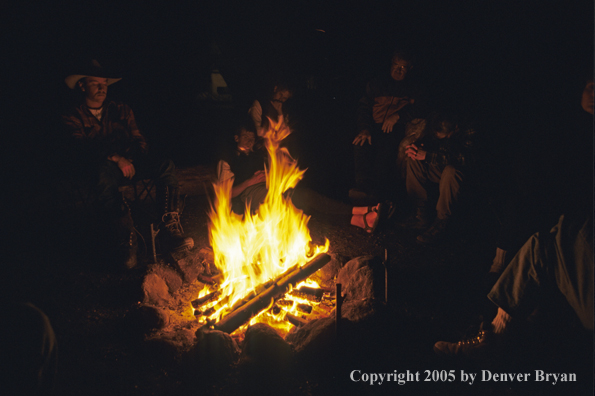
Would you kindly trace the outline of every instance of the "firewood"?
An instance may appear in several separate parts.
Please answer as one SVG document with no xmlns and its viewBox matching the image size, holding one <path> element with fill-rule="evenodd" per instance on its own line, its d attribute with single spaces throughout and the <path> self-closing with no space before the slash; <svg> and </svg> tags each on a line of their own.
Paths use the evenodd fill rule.
<svg viewBox="0 0 595 396">
<path fill-rule="evenodd" d="M 306 324 L 307 324 L 308 321 L 300 317 L 287 313 L 286 315 L 286 319 L 292 324 L 297 327 L 300 327 Z"/>
<path fill-rule="evenodd" d="M 323 295 L 324 291 L 321 289 L 312 288 L 303 286 L 298 289 L 293 290 L 288 294 L 298 297 L 309 300 L 310 301 L 314 301 L 319 302 Z"/>
<path fill-rule="evenodd" d="M 221 274 L 213 275 L 211 275 L 199 274 L 197 278 L 200 282 L 207 284 L 213 285 L 219 283 L 222 278 Z"/>
<path fill-rule="evenodd" d="M 329 262 L 332 258 L 327 254 L 324 253 L 317 256 L 303 266 L 289 273 L 278 280 L 271 286 L 240 308 L 230 313 L 215 325 L 216 329 L 224 332 L 231 333 L 240 326 L 261 310 L 267 307 L 271 301 L 284 295 L 291 284 L 295 284 L 305 279 L 321 268 Z"/>
<path fill-rule="evenodd" d="M 198 308 L 205 303 L 212 300 L 217 298 L 219 296 L 220 292 L 217 290 L 214 291 L 200 298 L 196 299 L 191 302 L 191 303 L 194 309 Z"/>
<path fill-rule="evenodd" d="M 215 312 L 217 310 L 213 307 L 211 307 L 202 312 L 200 309 L 195 309 L 194 312 L 194 316 L 208 316 Z"/>
<path fill-rule="evenodd" d="M 203 314 L 201 315 L 205 316 L 209 316 L 213 313 L 215 312 L 215 308 L 213 307 L 211 307 L 207 309 L 203 312 Z"/>
<path fill-rule="evenodd" d="M 280 299 L 276 301 L 276 305 L 280 306 L 281 307 L 289 307 L 293 306 L 293 301 L 284 299 Z"/>
<path fill-rule="evenodd" d="M 320 288 L 315 288 L 304 286 L 303 286 L 298 289 L 299 292 L 312 295 L 318 298 L 322 297 L 324 290 Z"/>
<path fill-rule="evenodd" d="M 309 314 L 312 312 L 312 306 L 305 304 L 297 304 L 299 305 L 297 307 L 299 311 Z"/>
</svg>

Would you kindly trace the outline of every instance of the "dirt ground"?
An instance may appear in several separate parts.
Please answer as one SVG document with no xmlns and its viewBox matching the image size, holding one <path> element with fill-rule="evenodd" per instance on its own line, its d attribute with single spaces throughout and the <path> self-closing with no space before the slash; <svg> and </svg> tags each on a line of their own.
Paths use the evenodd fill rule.
<svg viewBox="0 0 595 396">
<path fill-rule="evenodd" d="M 386 249 L 389 254 L 388 304 L 375 328 L 362 331 L 361 337 L 342 340 L 335 350 L 321 352 L 320 360 L 306 367 L 298 366 L 288 378 L 270 380 L 279 389 L 273 390 L 236 367 L 221 378 L 207 379 L 187 372 L 180 357 L 158 343 L 146 343 L 127 320 L 127 313 L 143 298 L 140 287 L 150 254 L 140 242 L 141 264 L 130 272 L 115 268 L 101 254 L 101 244 L 94 238 L 92 218 L 80 213 L 66 221 L 63 216 L 40 218 L 45 211 L 30 214 L 30 225 L 35 215 L 40 224 L 38 248 L 21 249 L 13 273 L 15 296 L 33 302 L 47 314 L 54 328 L 59 344 L 58 395 L 163 395 L 210 394 L 234 395 L 249 394 L 364 394 L 372 393 L 521 395 L 526 394 L 587 394 L 592 382 L 592 355 L 583 349 L 584 359 L 575 350 L 580 349 L 582 333 L 571 326 L 547 323 L 547 331 L 531 333 L 501 361 L 477 363 L 444 361 L 435 357 L 431 347 L 438 340 L 457 340 L 476 331 L 486 301 L 483 280 L 491 262 L 493 230 L 497 229 L 497 220 L 489 210 L 470 207 L 458 226 L 451 229 L 447 238 L 435 246 L 421 247 L 415 243 L 415 233 L 401 229 L 392 221 L 387 222 L 373 235 L 368 235 L 361 229 L 336 225 L 316 218 L 311 218 L 310 227 L 314 241 L 321 243 L 327 237 L 330 241 L 330 251 L 344 263 L 355 257 L 372 254 L 383 257 Z M 208 246 L 207 217 L 210 202 L 204 192 L 213 168 L 206 166 L 193 166 L 179 170 L 182 193 L 187 195 L 182 220 L 186 233 L 194 238 L 197 249 Z M 487 369 L 499 372 L 533 372 L 537 369 L 553 372 L 578 372 L 579 383 L 539 383 L 483 382 L 472 385 L 460 384 L 459 371 L 478 373 Z M 393 383 L 372 386 L 351 381 L 349 376 L 354 369 L 363 373 L 382 372 L 420 372 L 419 380 L 400 385 Z M 433 370 L 456 370 L 456 384 L 430 379 Z M 537 319 L 536 327 L 545 326 Z M 265 382 L 268 376 L 260 374 Z"/>
</svg>

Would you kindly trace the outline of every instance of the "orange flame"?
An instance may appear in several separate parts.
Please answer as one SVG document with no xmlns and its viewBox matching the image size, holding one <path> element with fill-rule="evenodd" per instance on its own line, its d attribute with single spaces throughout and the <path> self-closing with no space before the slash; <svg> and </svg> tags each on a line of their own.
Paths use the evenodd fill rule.
<svg viewBox="0 0 595 396">
<path fill-rule="evenodd" d="M 219 319 L 231 310 L 236 303 L 252 293 L 259 293 L 264 287 L 265 283 L 274 279 L 296 265 L 301 266 L 320 253 L 328 251 L 329 243 L 328 238 L 324 246 L 313 245 L 307 225 L 310 217 L 295 207 L 285 193 L 302 179 L 305 170 L 300 170 L 286 148 L 279 148 L 280 142 L 291 133 L 282 122 L 276 123 L 270 119 L 271 128 L 265 134 L 266 147 L 269 157 L 269 163 L 266 172 L 266 183 L 268 190 L 265 200 L 255 214 L 250 213 L 249 203 L 243 217 L 231 211 L 231 191 L 233 179 L 214 184 L 215 199 L 210 212 L 209 236 L 214 255 L 214 263 L 222 275 L 221 294 L 218 300 L 205 306 L 215 308 L 209 319 Z M 200 294 L 205 295 L 209 292 L 205 289 Z"/>
</svg>

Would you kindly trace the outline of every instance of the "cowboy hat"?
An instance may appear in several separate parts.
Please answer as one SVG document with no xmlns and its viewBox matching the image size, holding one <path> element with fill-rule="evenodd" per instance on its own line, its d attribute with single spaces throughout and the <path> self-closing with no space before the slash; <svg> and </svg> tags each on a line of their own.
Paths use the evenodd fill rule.
<svg viewBox="0 0 595 396">
<path fill-rule="evenodd" d="M 92 60 L 91 63 L 81 70 L 82 72 L 84 69 L 84 74 L 76 74 L 70 75 L 65 78 L 65 82 L 70 89 L 74 89 L 78 81 L 83 78 L 88 77 L 96 77 L 107 78 L 107 85 L 110 85 L 122 79 L 120 78 L 107 77 L 111 74 L 105 71 L 97 61 L 98 60 Z"/>
</svg>

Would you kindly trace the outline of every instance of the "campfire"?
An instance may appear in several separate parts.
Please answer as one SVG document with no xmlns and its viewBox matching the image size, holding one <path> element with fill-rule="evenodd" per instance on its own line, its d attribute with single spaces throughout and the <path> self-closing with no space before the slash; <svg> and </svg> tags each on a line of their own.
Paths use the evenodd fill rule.
<svg viewBox="0 0 595 396">
<path fill-rule="evenodd" d="M 281 333 L 287 333 L 292 326 L 303 323 L 302 315 L 311 313 L 314 317 L 329 313 L 331 304 L 330 290 L 320 289 L 319 285 L 306 279 L 331 260 L 327 253 L 329 246 L 328 238 L 323 246 L 312 243 L 308 226 L 309 217 L 293 205 L 286 192 L 297 185 L 306 170 L 300 170 L 286 148 L 280 147 L 280 142 L 290 134 L 290 130 L 281 124 L 271 121 L 265 139 L 269 160 L 266 170 L 267 196 L 256 213 L 250 213 L 249 204 L 243 217 L 231 211 L 231 196 L 232 180 L 214 184 L 215 197 L 210 212 L 209 237 L 213 252 L 213 263 L 216 268 L 211 284 L 206 284 L 192 304 L 200 323 L 230 333 L 242 325 L 263 322 L 274 327 Z"/>
</svg>

